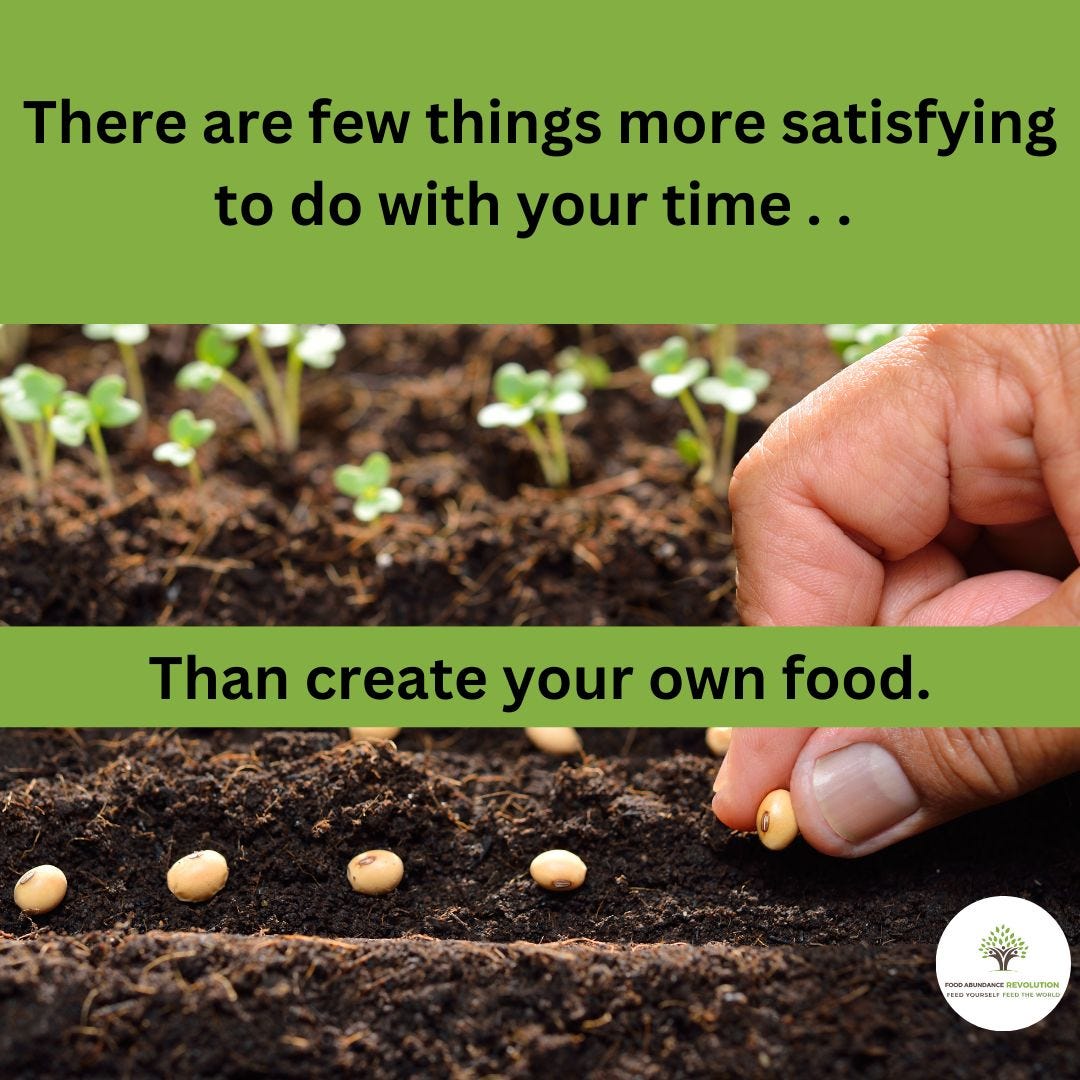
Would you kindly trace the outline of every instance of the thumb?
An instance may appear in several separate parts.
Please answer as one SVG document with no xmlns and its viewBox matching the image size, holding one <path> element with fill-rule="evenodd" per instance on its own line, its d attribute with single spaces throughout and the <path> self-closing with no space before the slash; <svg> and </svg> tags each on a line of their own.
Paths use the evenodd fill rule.
<svg viewBox="0 0 1080 1080">
<path fill-rule="evenodd" d="M 1080 626 L 1080 569 L 1072 573 L 1057 589 L 1044 599 L 1001 625 L 1010 626 L 1046 626 L 1069 627 Z"/>
<path fill-rule="evenodd" d="M 1080 768 L 1080 729 L 984 728 L 818 729 L 804 745 L 792 771 L 791 792 L 800 830 L 810 845 L 827 854 L 849 857 L 866 855 L 976 809 L 1010 799 Z"/>
</svg>

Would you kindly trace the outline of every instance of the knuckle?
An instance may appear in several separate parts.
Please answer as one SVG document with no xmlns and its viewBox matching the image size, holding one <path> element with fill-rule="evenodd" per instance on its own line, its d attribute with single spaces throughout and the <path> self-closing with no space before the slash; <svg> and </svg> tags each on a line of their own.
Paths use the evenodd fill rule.
<svg viewBox="0 0 1080 1080">
<path fill-rule="evenodd" d="M 1023 790 L 1016 762 L 1015 746 L 1003 730 L 990 728 L 972 729 L 924 729 L 922 733 L 925 741 L 929 764 L 926 774 L 935 790 L 933 794 L 942 802 L 953 803 L 991 804 L 1013 798 Z"/>
</svg>

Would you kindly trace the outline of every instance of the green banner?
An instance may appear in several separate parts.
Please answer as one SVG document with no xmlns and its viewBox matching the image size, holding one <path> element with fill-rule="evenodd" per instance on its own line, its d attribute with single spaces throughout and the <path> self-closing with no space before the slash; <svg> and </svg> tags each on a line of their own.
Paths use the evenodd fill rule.
<svg viewBox="0 0 1080 1080">
<path fill-rule="evenodd" d="M 1074 4 L 1037 3 L 1003 13 L 914 0 L 892 15 L 859 3 L 747 5 L 695 0 L 667 8 L 557 0 L 542 5 L 330 2 L 314 5 L 193 0 L 151 30 L 146 3 L 115 0 L 97 4 L 11 5 L 2 16 L 0 155 L 4 161 L 0 320 L 26 322 L 120 320 L 206 322 L 243 316 L 257 321 L 512 322 L 842 321 L 873 316 L 903 321 L 1063 321 L 1075 317 L 1073 259 L 1078 240 L 1075 45 L 1079 20 Z"/>
<path fill-rule="evenodd" d="M 0 723 L 5 726 L 554 726 L 1073 726 L 1080 722 L 1077 707 L 1035 708 L 1032 701 L 1075 702 L 1074 676 L 1080 629 L 632 628 L 6 628 L 0 631 L 0 684 L 4 689 Z"/>
</svg>

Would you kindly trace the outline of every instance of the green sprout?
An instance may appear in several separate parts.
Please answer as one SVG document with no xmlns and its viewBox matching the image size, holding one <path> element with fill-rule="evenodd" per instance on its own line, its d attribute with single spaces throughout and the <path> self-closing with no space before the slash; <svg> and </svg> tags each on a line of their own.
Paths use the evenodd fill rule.
<svg viewBox="0 0 1080 1080">
<path fill-rule="evenodd" d="M 657 349 L 649 350 L 640 357 L 639 364 L 652 377 L 651 388 L 661 398 L 679 400 L 694 430 L 680 432 L 675 443 L 680 455 L 692 463 L 700 463 L 697 475 L 698 482 L 726 490 L 732 472 L 738 417 L 753 408 L 757 401 L 757 395 L 767 387 L 770 379 L 765 372 L 749 367 L 736 357 L 728 357 L 720 366 L 718 376 L 707 376 L 711 365 L 703 358 L 690 356 L 687 340 L 677 335 L 668 339 Z M 721 404 L 725 409 L 725 422 L 719 460 L 707 422 L 698 401 L 707 404 Z"/>
<path fill-rule="evenodd" d="M 277 430 L 282 435 L 289 427 L 282 384 L 274 367 L 268 348 L 272 346 L 290 344 L 296 335 L 297 328 L 291 324 L 260 325 L 256 324 L 214 324 L 214 328 L 218 330 L 227 341 L 234 342 L 246 340 L 272 412 Z"/>
<path fill-rule="evenodd" d="M 827 324 L 824 328 L 826 335 L 845 365 L 851 365 L 877 349 L 901 336 L 916 324 Z"/>
<path fill-rule="evenodd" d="M 283 441 L 285 449 L 290 452 L 295 451 L 299 442 L 301 403 L 301 381 L 304 365 L 319 370 L 327 370 L 335 363 L 337 354 L 345 344 L 344 334 L 336 324 L 304 326 L 298 339 L 294 338 L 290 345 L 286 363 L 286 373 L 284 391 L 285 410 L 288 424 Z"/>
<path fill-rule="evenodd" d="M 100 378 L 91 386 L 86 396 L 69 391 L 63 394 L 57 413 L 52 418 L 49 426 L 52 433 L 59 442 L 70 447 L 82 447 L 88 436 L 94 452 L 102 484 L 110 501 L 116 492 L 102 430 L 124 427 L 135 423 L 143 413 L 139 403 L 124 396 L 127 389 L 126 381 L 118 375 L 108 375 Z"/>
<path fill-rule="evenodd" d="M 201 332 L 196 347 L 196 361 L 182 369 L 177 381 L 183 387 L 206 392 L 220 384 L 241 400 L 252 418 L 264 446 L 276 445 L 288 452 L 295 451 L 299 443 L 302 374 L 305 366 L 323 370 L 332 366 L 346 341 L 338 325 L 256 324 L 213 324 Z M 251 389 L 228 370 L 237 361 L 243 340 L 248 345 L 273 418 L 267 412 Z M 285 371 L 280 377 L 269 352 L 277 348 L 286 348 Z"/>
<path fill-rule="evenodd" d="M 707 376 L 710 364 L 702 357 L 690 357 L 687 340 L 679 335 L 668 338 L 659 348 L 646 351 L 639 359 L 640 367 L 652 376 L 651 387 L 654 393 L 661 398 L 678 399 L 694 431 L 679 433 L 680 454 L 689 459 L 693 448 L 700 463 L 698 478 L 701 483 L 711 483 L 715 473 L 715 455 L 711 434 L 704 416 L 691 391 L 693 386 Z"/>
<path fill-rule="evenodd" d="M 334 473 L 334 483 L 337 490 L 353 499 L 353 513 L 361 522 L 372 522 L 385 513 L 394 513 L 401 509 L 403 502 L 400 492 L 389 485 L 391 476 L 391 461 L 385 453 L 375 452 L 367 457 L 361 465 L 347 465 L 337 468 Z"/>
<path fill-rule="evenodd" d="M 537 457 L 547 483 L 553 487 L 564 487 L 569 481 L 570 473 L 568 457 L 560 417 L 582 412 L 587 404 L 582 392 L 586 378 L 578 371 L 569 367 L 554 375 L 542 370 L 527 372 L 519 363 L 506 363 L 496 371 L 493 381 L 493 390 L 497 401 L 482 407 L 476 419 L 484 429 L 504 426 L 520 428 L 528 438 Z M 544 430 L 538 425 L 538 418 L 543 420 Z"/>
<path fill-rule="evenodd" d="M 51 430 L 51 422 L 59 408 L 66 383 L 63 378 L 31 364 L 22 364 L 17 367 L 11 376 L 0 383 L 0 411 L 23 472 L 29 483 L 32 497 L 36 497 L 40 486 L 46 486 L 51 478 L 55 457 L 56 440 Z M 27 425 L 33 434 L 37 459 L 35 466 L 27 441 L 19 425 Z"/>
<path fill-rule="evenodd" d="M 210 419 L 198 420 L 190 409 L 182 409 L 173 415 L 169 424 L 169 441 L 158 445 L 153 452 L 154 459 L 188 470 L 192 486 L 197 487 L 201 485 L 203 477 L 196 453 L 213 435 L 216 429 L 214 421 Z"/>
<path fill-rule="evenodd" d="M 739 417 L 749 412 L 757 403 L 758 397 L 770 384 L 770 376 L 763 370 L 750 367 L 738 357 L 730 356 L 722 362 L 719 376 L 702 379 L 694 388 L 697 398 L 704 403 L 721 405 L 725 410 L 725 415 L 718 466 L 718 478 L 725 486 L 730 483 L 733 468 Z"/>
<path fill-rule="evenodd" d="M 12 377 L 0 379 L 0 418 L 11 442 L 20 469 L 26 481 L 31 500 L 36 500 L 39 493 L 36 470 L 31 452 L 25 436 L 19 424 L 8 411 L 8 401 L 18 397 L 20 391 L 17 381 Z"/>
<path fill-rule="evenodd" d="M 137 346 L 145 342 L 149 336 L 149 324 L 85 324 L 83 328 L 84 335 L 92 340 L 100 341 L 111 340 L 117 345 L 133 398 L 140 406 L 141 411 L 140 416 L 145 418 L 147 414 L 147 404 L 146 393 L 137 351 Z"/>
<path fill-rule="evenodd" d="M 263 447 L 272 446 L 275 440 L 274 426 L 255 393 L 229 370 L 239 357 L 239 346 L 218 326 L 208 326 L 201 331 L 196 342 L 196 360 L 184 366 L 177 375 L 176 383 L 180 388 L 206 394 L 219 385 L 234 395 L 244 406 L 254 424 Z"/>
<path fill-rule="evenodd" d="M 571 346 L 560 351 L 555 358 L 556 365 L 560 371 L 576 371 L 582 376 L 585 386 L 591 389 L 605 389 L 610 385 L 612 374 L 609 364 L 602 357 L 588 352 L 576 346 Z"/>
</svg>

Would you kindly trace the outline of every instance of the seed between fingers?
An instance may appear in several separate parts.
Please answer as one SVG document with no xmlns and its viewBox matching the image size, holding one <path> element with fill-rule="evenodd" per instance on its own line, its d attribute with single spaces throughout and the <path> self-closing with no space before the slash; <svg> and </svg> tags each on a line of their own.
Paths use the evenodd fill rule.
<svg viewBox="0 0 1080 1080">
<path fill-rule="evenodd" d="M 789 790 L 778 789 L 765 796 L 757 810 L 757 830 L 759 838 L 766 847 L 772 850 L 780 850 L 790 845 L 799 834 L 798 827 Z"/>
</svg>

